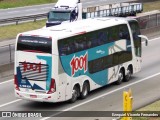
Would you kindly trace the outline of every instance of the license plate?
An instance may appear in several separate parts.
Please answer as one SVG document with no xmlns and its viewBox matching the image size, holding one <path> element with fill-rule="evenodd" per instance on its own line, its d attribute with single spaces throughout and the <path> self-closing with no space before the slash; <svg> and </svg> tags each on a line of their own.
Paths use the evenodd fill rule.
<svg viewBox="0 0 160 120">
<path fill-rule="evenodd" d="M 37 98 L 37 95 L 30 95 L 31 98 Z"/>
</svg>

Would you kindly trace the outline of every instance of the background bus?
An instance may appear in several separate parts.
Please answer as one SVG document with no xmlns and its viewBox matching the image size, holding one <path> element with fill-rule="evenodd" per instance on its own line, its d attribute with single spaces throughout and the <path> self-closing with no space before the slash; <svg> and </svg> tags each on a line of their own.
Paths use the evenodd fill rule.
<svg viewBox="0 0 160 120">
<path fill-rule="evenodd" d="M 121 84 L 122 81 L 129 81 L 131 74 L 138 72 L 141 68 L 141 56 L 142 50 L 141 37 L 146 38 L 145 36 L 140 35 L 140 30 L 137 21 L 133 19 L 117 18 L 95 18 L 93 19 L 89 19 L 78 21 L 71 23 L 60 25 L 52 27 L 40 29 L 19 34 L 17 37 L 16 45 L 15 60 L 15 76 L 14 80 L 15 88 L 15 94 L 18 98 L 31 100 L 35 101 L 56 102 L 64 101 L 69 100 L 72 102 L 76 101 L 78 97 L 86 98 L 89 92 L 90 91 L 114 82 L 117 84 Z"/>
</svg>

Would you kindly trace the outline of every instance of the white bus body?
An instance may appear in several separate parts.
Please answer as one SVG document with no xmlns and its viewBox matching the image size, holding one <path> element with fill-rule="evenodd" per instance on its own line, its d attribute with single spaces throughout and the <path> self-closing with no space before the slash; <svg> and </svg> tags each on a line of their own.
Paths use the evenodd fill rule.
<svg viewBox="0 0 160 120">
<path fill-rule="evenodd" d="M 76 101 L 77 97 L 85 98 L 88 94 L 88 92 L 108 84 L 115 82 L 119 84 L 123 81 L 129 81 L 131 74 L 138 72 L 141 68 L 141 38 L 137 36 L 140 35 L 139 29 L 137 21 L 133 19 L 118 18 L 114 18 L 101 18 L 87 19 L 61 25 L 31 31 L 27 32 L 21 33 L 17 36 L 16 44 L 15 57 L 15 70 L 14 74 L 15 94 L 17 98 L 31 100 L 35 101 L 50 102 L 57 102 L 70 100 L 72 102 Z"/>
</svg>

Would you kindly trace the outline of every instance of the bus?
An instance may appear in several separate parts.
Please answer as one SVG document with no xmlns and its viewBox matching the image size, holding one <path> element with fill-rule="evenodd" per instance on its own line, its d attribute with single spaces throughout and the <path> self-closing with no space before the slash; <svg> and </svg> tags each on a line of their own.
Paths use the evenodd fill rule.
<svg viewBox="0 0 160 120">
<path fill-rule="evenodd" d="M 50 102 L 58 102 L 67 101 L 74 102 L 79 98 L 83 99 L 87 97 L 90 91 L 94 90 L 101 87 L 114 82 L 117 84 L 121 84 L 124 81 L 130 81 L 131 75 L 141 70 L 142 42 L 142 38 L 144 38 L 147 46 L 148 38 L 142 35 L 141 35 L 138 23 L 135 19 L 129 18 L 107 17 L 102 18 L 93 18 L 77 21 L 72 23 L 68 23 L 46 28 L 21 33 L 17 35 L 15 51 L 15 66 L 14 75 L 15 95 L 17 98 L 29 100 L 33 101 Z"/>
</svg>

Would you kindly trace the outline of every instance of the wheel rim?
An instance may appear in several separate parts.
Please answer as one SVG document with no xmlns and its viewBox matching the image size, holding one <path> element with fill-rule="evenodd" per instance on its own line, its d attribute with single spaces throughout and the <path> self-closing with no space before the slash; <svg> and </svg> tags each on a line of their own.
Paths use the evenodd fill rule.
<svg viewBox="0 0 160 120">
<path fill-rule="evenodd" d="M 73 100 L 76 100 L 77 96 L 77 91 L 74 89 L 73 88 L 72 95 Z"/>
<path fill-rule="evenodd" d="M 120 83 L 123 79 L 123 75 L 121 71 L 118 76 Z"/>
<path fill-rule="evenodd" d="M 83 94 L 85 97 L 88 93 L 87 85 L 84 85 L 84 90 Z"/>
<path fill-rule="evenodd" d="M 131 71 L 129 70 L 127 70 L 127 80 L 129 80 L 131 76 Z"/>
</svg>

